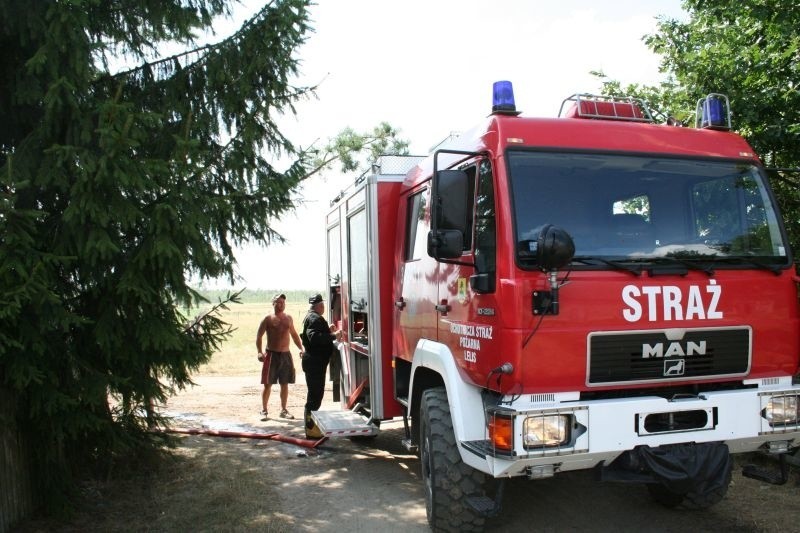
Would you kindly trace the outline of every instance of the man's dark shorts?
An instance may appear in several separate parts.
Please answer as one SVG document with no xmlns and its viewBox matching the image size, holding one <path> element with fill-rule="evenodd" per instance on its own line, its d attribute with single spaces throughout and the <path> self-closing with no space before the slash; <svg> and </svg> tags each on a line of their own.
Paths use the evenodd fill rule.
<svg viewBox="0 0 800 533">
<path fill-rule="evenodd" d="M 295 384 L 295 371 L 291 354 L 290 352 L 283 352 L 269 351 L 269 362 L 265 361 L 262 367 L 261 384 Z M 267 376 L 269 379 L 267 383 Z"/>
</svg>

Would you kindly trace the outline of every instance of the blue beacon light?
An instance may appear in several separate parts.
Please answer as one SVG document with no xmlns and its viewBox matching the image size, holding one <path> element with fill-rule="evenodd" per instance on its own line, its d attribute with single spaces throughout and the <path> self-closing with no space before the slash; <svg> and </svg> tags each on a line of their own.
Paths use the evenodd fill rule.
<svg viewBox="0 0 800 533">
<path fill-rule="evenodd" d="M 697 112 L 700 127 L 706 129 L 727 130 L 731 129 L 730 118 L 730 108 L 727 96 L 717 93 L 712 93 L 698 101 Z"/>
<path fill-rule="evenodd" d="M 516 110 L 512 84 L 510 81 L 498 81 L 493 83 L 493 99 L 492 114 L 518 115 L 519 114 Z"/>
</svg>

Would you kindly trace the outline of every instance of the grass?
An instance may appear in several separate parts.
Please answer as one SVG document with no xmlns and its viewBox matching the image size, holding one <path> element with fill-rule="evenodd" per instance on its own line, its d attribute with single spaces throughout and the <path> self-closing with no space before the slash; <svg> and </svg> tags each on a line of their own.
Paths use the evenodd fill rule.
<svg viewBox="0 0 800 533">
<path fill-rule="evenodd" d="M 256 336 L 259 325 L 264 316 L 273 312 L 272 303 L 245 303 L 229 306 L 230 309 L 221 313 L 221 318 L 236 328 L 231 337 L 225 341 L 218 352 L 214 354 L 209 362 L 199 368 L 199 374 L 206 375 L 247 375 L 260 373 L 261 365 L 257 362 Z M 302 322 L 308 309 L 308 304 L 297 300 L 287 300 L 285 312 L 291 316 L 298 334 L 302 331 Z M 298 351 L 295 345 L 291 341 L 291 351 L 296 357 Z M 262 348 L 266 346 L 265 337 L 262 341 Z"/>
</svg>

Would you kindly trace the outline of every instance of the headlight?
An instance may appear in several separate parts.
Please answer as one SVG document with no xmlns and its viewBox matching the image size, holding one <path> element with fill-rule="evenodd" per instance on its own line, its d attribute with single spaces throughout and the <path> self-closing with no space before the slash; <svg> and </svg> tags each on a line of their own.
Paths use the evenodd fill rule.
<svg viewBox="0 0 800 533">
<path fill-rule="evenodd" d="M 797 425 L 799 417 L 798 416 L 798 396 L 793 395 L 772 396 L 766 406 L 763 415 L 772 426 Z"/>
<path fill-rule="evenodd" d="M 546 415 L 542 416 L 534 416 L 526 418 L 523 425 L 523 443 L 526 448 L 533 447 L 553 447 L 563 445 L 569 441 L 570 416 L 566 415 Z"/>
</svg>

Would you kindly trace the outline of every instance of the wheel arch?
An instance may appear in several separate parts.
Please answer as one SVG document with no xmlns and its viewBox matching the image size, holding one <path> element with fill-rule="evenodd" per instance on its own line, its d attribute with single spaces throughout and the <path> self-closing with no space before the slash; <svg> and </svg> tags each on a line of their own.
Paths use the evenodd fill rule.
<svg viewBox="0 0 800 533">
<path fill-rule="evenodd" d="M 411 373 L 411 390 L 408 409 L 413 421 L 419 419 L 420 402 L 423 392 L 429 388 L 442 386 L 446 389 L 453 425 L 454 434 L 457 441 L 486 439 L 486 428 L 483 403 L 480 388 L 464 380 L 456 364 L 451 351 L 446 345 L 433 341 L 423 339 L 418 342 L 414 355 Z M 416 439 L 416 435 L 411 436 Z"/>
</svg>

